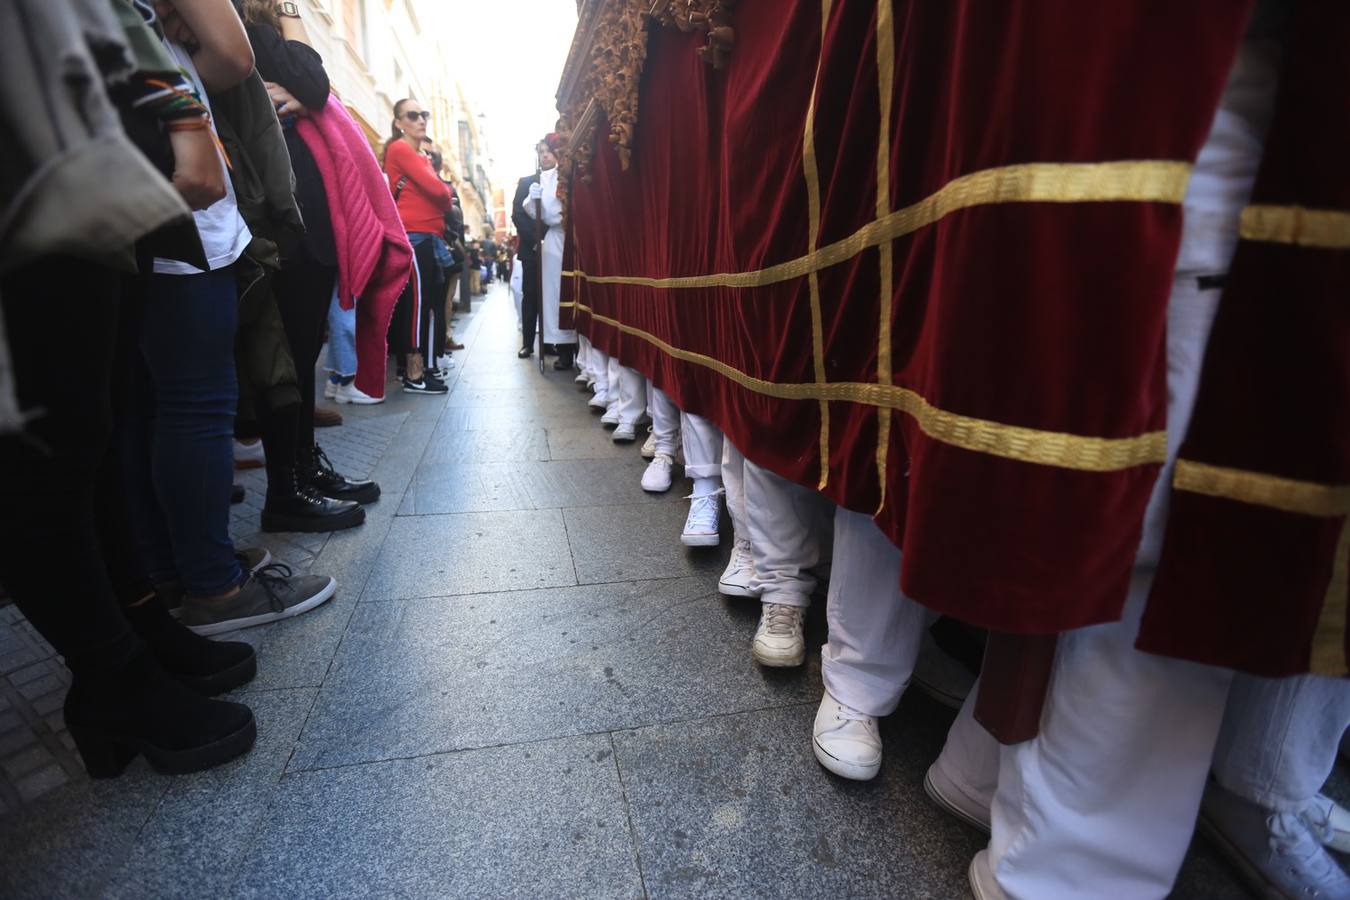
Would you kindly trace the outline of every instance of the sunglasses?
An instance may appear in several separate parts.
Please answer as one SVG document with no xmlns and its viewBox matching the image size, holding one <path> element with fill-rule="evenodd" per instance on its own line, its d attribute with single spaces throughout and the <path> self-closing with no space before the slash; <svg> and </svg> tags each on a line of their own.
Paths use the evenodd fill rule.
<svg viewBox="0 0 1350 900">
<path fill-rule="evenodd" d="M 412 112 L 405 112 L 401 117 L 409 120 L 414 121 L 420 118 L 423 122 L 428 122 L 431 117 L 431 111 L 414 111 Z"/>
</svg>

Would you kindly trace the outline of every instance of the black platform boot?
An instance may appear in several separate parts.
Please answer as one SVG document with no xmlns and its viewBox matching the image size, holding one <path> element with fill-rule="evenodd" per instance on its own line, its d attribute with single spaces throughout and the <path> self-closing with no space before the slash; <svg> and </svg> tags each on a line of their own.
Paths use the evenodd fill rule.
<svg viewBox="0 0 1350 900">
<path fill-rule="evenodd" d="M 116 671 L 76 672 L 64 705 L 64 721 L 91 777 L 104 778 L 120 775 L 137 754 L 143 754 L 152 767 L 165 774 L 182 774 L 212 768 L 247 752 L 256 740 L 256 725 L 251 709 L 241 704 L 205 698 L 166 673 L 147 647 Z"/>
<path fill-rule="evenodd" d="M 261 527 L 263 532 L 321 532 L 342 530 L 360 525 L 365 521 L 365 512 L 359 503 L 327 497 L 311 488 L 292 467 L 283 477 L 269 478 L 267 497 L 261 516 Z"/>
<path fill-rule="evenodd" d="M 304 473 L 305 483 L 324 496 L 340 500 L 349 500 L 364 504 L 373 503 L 379 499 L 381 492 L 378 483 L 370 480 L 358 480 L 350 479 L 337 472 L 324 452 L 319 446 L 315 445 L 312 455 L 312 461 Z"/>
<path fill-rule="evenodd" d="M 195 634 L 170 615 L 157 595 L 138 605 L 124 608 L 124 614 L 135 631 L 148 646 L 163 669 L 180 682 L 205 696 L 214 696 L 249 682 L 256 675 L 256 656 L 252 646 L 245 642 L 215 641 Z"/>
</svg>

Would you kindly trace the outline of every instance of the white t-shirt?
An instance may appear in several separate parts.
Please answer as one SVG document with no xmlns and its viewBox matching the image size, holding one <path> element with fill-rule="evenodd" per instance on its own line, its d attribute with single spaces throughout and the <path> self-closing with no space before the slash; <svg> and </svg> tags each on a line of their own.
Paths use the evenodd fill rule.
<svg viewBox="0 0 1350 900">
<path fill-rule="evenodd" d="M 223 159 L 219 161 L 225 176 L 226 196 L 204 210 L 194 211 L 194 217 L 210 270 L 215 270 L 230 265 L 238 259 L 252 239 L 252 235 L 239 213 L 233 187 Z M 210 110 L 209 99 L 188 53 L 176 43 L 168 41 L 168 48 L 194 86 L 201 102 Z M 154 269 L 156 273 L 185 275 L 201 274 L 203 270 L 182 261 L 160 258 L 155 258 Z"/>
</svg>

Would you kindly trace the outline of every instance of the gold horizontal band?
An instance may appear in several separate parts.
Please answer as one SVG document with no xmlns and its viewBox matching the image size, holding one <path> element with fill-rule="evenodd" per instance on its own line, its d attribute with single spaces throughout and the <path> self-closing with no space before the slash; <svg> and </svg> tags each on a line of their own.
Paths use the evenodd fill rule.
<svg viewBox="0 0 1350 900">
<path fill-rule="evenodd" d="M 958 177 L 919 202 L 876 219 L 848 237 L 789 261 L 762 269 L 744 272 L 660 278 L 619 275 L 593 275 L 578 271 L 565 273 L 598 284 L 636 285 L 657 288 L 689 288 L 712 287 L 753 288 L 783 282 L 842 263 L 869 248 L 896 239 L 931 224 L 958 210 L 984 205 L 1011 203 L 1157 202 L 1178 204 L 1183 200 L 1191 168 L 1187 162 L 1148 160 L 1093 163 L 1029 163 L 989 169 Z"/>
<path fill-rule="evenodd" d="M 1334 517 L 1350 514 L 1350 485 L 1331 485 L 1297 480 L 1257 472 L 1221 467 L 1179 458 L 1172 481 L 1175 489 L 1309 516 Z"/>
<path fill-rule="evenodd" d="M 1309 209 L 1297 206 L 1258 205 L 1247 206 L 1241 214 L 1240 235 L 1245 240 L 1289 244 L 1308 247 L 1335 249 L 1350 249 L 1350 212 Z"/>
<path fill-rule="evenodd" d="M 1129 438 L 1101 438 L 1021 427 L 965 416 L 934 407 L 916 392 L 894 385 L 849 382 L 811 383 L 778 383 L 759 379 L 705 354 L 678 348 L 649 333 L 595 312 L 588 306 L 578 303 L 577 308 L 590 314 L 593 319 L 648 342 L 670 357 L 708 368 L 752 392 L 781 399 L 848 402 L 901 411 L 910 415 L 924 433 L 935 440 L 960 448 L 1019 461 L 1082 471 L 1117 471 L 1141 465 L 1162 463 L 1166 456 L 1166 431 L 1149 432 Z"/>
</svg>

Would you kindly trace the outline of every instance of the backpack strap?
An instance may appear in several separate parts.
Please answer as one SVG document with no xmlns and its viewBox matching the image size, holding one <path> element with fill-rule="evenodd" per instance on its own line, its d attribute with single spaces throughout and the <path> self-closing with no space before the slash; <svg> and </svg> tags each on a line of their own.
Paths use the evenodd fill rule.
<svg viewBox="0 0 1350 900">
<path fill-rule="evenodd" d="M 409 179 L 409 176 L 405 174 L 397 181 L 393 193 L 393 198 L 396 204 L 401 193 Z"/>
</svg>

